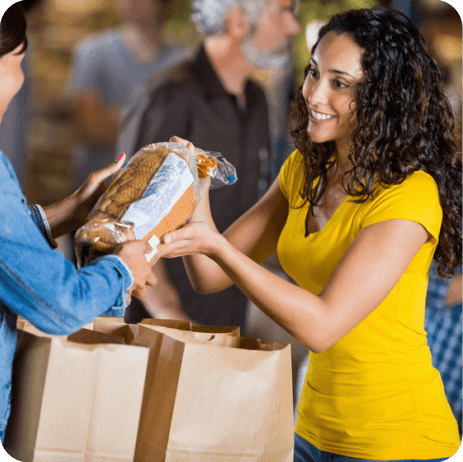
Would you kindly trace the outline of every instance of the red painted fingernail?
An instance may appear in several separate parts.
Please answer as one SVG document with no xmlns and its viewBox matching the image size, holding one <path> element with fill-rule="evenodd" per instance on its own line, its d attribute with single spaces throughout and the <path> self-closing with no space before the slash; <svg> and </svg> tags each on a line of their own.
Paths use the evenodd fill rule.
<svg viewBox="0 0 463 462">
<path fill-rule="evenodd" d="M 117 159 L 117 162 L 119 162 L 125 154 L 126 153 L 121 153 Z"/>
</svg>

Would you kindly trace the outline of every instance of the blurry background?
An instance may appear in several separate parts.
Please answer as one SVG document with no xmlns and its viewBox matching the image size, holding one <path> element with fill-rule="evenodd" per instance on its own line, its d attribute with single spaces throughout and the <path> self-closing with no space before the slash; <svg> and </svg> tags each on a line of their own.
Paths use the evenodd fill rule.
<svg viewBox="0 0 463 462">
<path fill-rule="evenodd" d="M 30 43 L 30 74 L 27 81 L 31 95 L 29 109 L 30 117 L 24 135 L 25 140 L 24 157 L 19 167 L 24 173 L 23 187 L 29 202 L 45 205 L 60 199 L 69 193 L 72 174 L 70 163 L 74 141 L 74 112 L 72 102 L 67 92 L 67 86 L 70 70 L 72 51 L 77 42 L 87 35 L 119 24 L 120 20 L 113 0 L 44 0 L 36 7 L 32 8 L 28 15 Z M 455 9 L 440 0 L 301 0 L 300 21 L 302 26 L 314 19 L 327 20 L 332 14 L 352 8 L 379 5 L 391 6 L 404 12 L 419 26 L 435 58 L 446 75 L 447 93 L 455 109 L 457 119 L 461 121 L 462 29 L 461 19 Z M 193 48 L 198 45 L 199 38 L 189 21 L 189 0 L 172 0 L 165 33 L 168 41 L 181 43 Z M 295 64 L 293 80 L 296 84 L 301 84 L 304 67 L 310 57 L 305 45 L 304 26 L 295 40 L 294 54 Z M 255 77 L 268 84 L 270 104 L 278 108 L 277 92 L 272 95 L 272 75 L 261 71 Z"/>
</svg>

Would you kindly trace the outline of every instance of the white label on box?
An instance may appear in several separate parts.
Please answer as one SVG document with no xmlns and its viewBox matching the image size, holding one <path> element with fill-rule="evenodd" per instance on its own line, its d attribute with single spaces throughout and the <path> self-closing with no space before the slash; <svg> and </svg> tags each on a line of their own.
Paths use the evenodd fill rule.
<svg viewBox="0 0 463 462">
<path fill-rule="evenodd" d="M 141 239 L 159 224 L 160 221 L 168 214 L 175 204 L 186 191 L 190 185 L 194 182 L 194 178 L 186 161 L 173 153 L 169 153 L 158 171 L 153 177 L 142 198 L 132 204 L 122 218 L 123 221 L 133 222 L 134 226 L 134 232 L 137 239 Z"/>
<path fill-rule="evenodd" d="M 160 242 L 159 238 L 155 235 L 153 235 L 147 242 L 150 244 L 153 249 L 153 251 L 148 254 L 145 254 L 145 256 L 148 263 L 157 252 L 157 246 Z"/>
</svg>

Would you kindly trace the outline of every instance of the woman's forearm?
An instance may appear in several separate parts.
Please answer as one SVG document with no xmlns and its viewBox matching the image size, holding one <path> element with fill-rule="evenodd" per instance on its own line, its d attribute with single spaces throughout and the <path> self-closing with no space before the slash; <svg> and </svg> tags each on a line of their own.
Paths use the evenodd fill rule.
<svg viewBox="0 0 463 462">
<path fill-rule="evenodd" d="M 327 334 L 329 330 L 327 325 L 328 313 L 323 299 L 285 280 L 264 268 L 250 258 L 240 252 L 224 239 L 212 258 L 223 270 L 227 275 L 257 307 L 312 351 L 322 351 L 326 348 L 328 339 Z"/>
<path fill-rule="evenodd" d="M 233 285 L 233 282 L 216 262 L 202 254 L 187 255 L 183 257 L 185 268 L 194 289 L 200 293 L 214 293 L 219 292 Z M 201 199 L 189 220 L 190 223 L 205 223 L 209 229 L 213 231 L 218 235 L 218 231 L 213 220 L 210 208 L 209 195 L 209 189 L 204 187 L 201 191 Z"/>
<path fill-rule="evenodd" d="M 53 237 L 55 238 L 75 231 L 80 224 L 85 218 L 85 216 L 80 216 L 79 211 L 79 202 L 74 193 L 71 195 L 61 201 L 42 208 L 44 209 Z"/>
</svg>

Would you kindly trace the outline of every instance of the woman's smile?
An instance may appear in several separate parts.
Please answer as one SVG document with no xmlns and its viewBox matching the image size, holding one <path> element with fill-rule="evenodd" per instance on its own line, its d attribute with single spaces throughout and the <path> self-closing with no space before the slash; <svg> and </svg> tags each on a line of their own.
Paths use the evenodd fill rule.
<svg viewBox="0 0 463 462">
<path fill-rule="evenodd" d="M 312 108 L 310 106 L 309 110 L 309 114 L 311 118 L 318 122 L 323 121 L 329 120 L 335 118 L 335 115 L 328 114 L 321 112 L 316 111 Z"/>
</svg>

